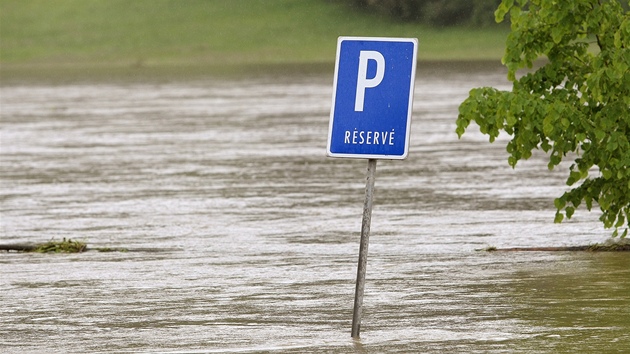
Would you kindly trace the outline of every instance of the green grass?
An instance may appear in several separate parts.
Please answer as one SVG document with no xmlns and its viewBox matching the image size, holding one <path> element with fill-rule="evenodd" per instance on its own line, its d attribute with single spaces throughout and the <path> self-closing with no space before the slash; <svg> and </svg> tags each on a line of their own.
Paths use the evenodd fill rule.
<svg viewBox="0 0 630 354">
<path fill-rule="evenodd" d="M 375 15 L 358 12 L 337 1 L 324 0 L 66 0 L 0 0 L 0 63 L 2 67 L 25 66 L 95 65 L 100 66 L 146 66 L 272 64 L 305 64 L 334 62 L 337 37 L 341 35 L 360 36 L 419 37 L 419 60 L 499 60 L 503 53 L 507 28 L 501 27 L 482 29 L 459 28 L 437 29 L 410 23 L 400 23 Z"/>
</svg>

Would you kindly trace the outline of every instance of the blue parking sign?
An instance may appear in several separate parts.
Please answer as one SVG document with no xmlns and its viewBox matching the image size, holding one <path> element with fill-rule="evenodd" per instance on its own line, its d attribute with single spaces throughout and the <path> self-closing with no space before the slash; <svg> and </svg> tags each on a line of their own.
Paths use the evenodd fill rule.
<svg viewBox="0 0 630 354">
<path fill-rule="evenodd" d="M 417 48 L 417 38 L 396 38 L 338 37 L 333 96 L 329 128 L 327 155 L 333 157 L 365 158 L 372 159 L 403 159 L 407 157 L 414 88 Z"/>
</svg>

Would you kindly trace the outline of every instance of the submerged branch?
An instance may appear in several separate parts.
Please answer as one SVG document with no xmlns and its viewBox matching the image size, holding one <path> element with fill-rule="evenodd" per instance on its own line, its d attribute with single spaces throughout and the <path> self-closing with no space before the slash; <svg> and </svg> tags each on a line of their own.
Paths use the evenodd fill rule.
<svg viewBox="0 0 630 354">
<path fill-rule="evenodd" d="M 73 241 L 65 238 L 61 241 L 52 241 L 37 244 L 31 243 L 0 244 L 0 251 L 13 252 L 53 253 L 81 253 L 89 251 L 106 252 L 155 252 L 172 251 L 172 249 L 156 248 L 136 248 L 132 249 L 120 247 L 87 247 L 87 244 L 79 241 Z"/>
<path fill-rule="evenodd" d="M 618 243 L 613 244 L 597 244 L 585 246 L 576 246 L 554 247 L 523 247 L 503 248 L 489 247 L 481 250 L 489 252 L 516 252 L 527 251 L 550 252 L 584 251 L 589 252 L 621 252 L 630 251 L 630 243 Z"/>
</svg>

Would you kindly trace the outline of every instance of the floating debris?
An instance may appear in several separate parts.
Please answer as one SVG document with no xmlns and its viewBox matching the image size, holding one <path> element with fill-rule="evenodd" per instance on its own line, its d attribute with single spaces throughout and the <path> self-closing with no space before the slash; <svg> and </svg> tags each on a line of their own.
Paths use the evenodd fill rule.
<svg viewBox="0 0 630 354">
<path fill-rule="evenodd" d="M 89 250 L 93 250 L 101 252 L 126 252 L 129 250 L 125 248 L 112 248 L 108 247 L 100 248 L 88 248 L 86 242 L 77 241 L 70 239 L 63 238 L 61 241 L 52 240 L 45 243 L 37 244 L 8 244 L 0 245 L 0 251 L 34 252 L 37 253 L 81 253 Z"/>
<path fill-rule="evenodd" d="M 85 251 L 87 246 L 86 243 L 79 241 L 74 241 L 70 239 L 63 238 L 63 241 L 56 241 L 52 240 L 46 243 L 36 246 L 31 252 L 44 253 L 80 253 Z"/>
<path fill-rule="evenodd" d="M 499 248 L 492 246 L 490 246 L 484 249 L 478 249 L 478 250 L 490 252 L 501 251 L 505 252 L 512 251 L 536 251 L 547 252 L 570 251 L 608 252 L 617 252 L 630 251 L 630 240 L 626 239 L 612 239 L 614 240 L 609 240 L 602 244 L 601 243 L 584 246 L 575 246 L 553 247 L 525 247 L 503 248 Z"/>
</svg>

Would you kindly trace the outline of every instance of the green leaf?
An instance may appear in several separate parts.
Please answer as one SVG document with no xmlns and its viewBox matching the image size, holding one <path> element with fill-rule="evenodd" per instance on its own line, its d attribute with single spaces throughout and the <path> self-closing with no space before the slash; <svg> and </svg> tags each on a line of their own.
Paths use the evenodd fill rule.
<svg viewBox="0 0 630 354">
<path fill-rule="evenodd" d="M 596 129 L 594 132 L 595 135 L 598 141 L 601 141 L 605 139 L 606 135 L 606 133 L 602 130 Z"/>
<path fill-rule="evenodd" d="M 557 25 L 552 28 L 551 33 L 552 39 L 555 44 L 559 44 L 564 36 L 565 30 L 560 26 Z"/>
<path fill-rule="evenodd" d="M 508 163 L 512 168 L 516 168 L 515 167 L 518 161 L 518 159 L 513 156 L 509 156 L 508 159 Z"/>
<path fill-rule="evenodd" d="M 587 210 L 591 211 L 592 207 L 592 197 L 588 196 L 585 196 L 584 199 L 587 209 Z"/>
<path fill-rule="evenodd" d="M 562 198 L 556 198 L 554 201 L 554 206 L 559 210 L 560 210 L 564 208 L 566 204 L 566 200 Z"/>
<path fill-rule="evenodd" d="M 580 180 L 582 175 L 580 171 L 574 171 L 570 172 L 570 175 L 567 180 L 566 184 L 570 186 L 574 184 L 578 181 Z"/>
<path fill-rule="evenodd" d="M 624 225 L 625 221 L 625 218 L 622 213 L 618 217 L 617 223 L 613 226 L 617 228 L 618 228 Z"/>
<path fill-rule="evenodd" d="M 505 16 L 510 10 L 510 9 L 513 5 L 513 0 L 503 0 L 499 6 L 498 7 L 494 14 L 495 16 L 495 21 L 498 23 L 502 22 Z"/>
<path fill-rule="evenodd" d="M 563 220 L 564 219 L 564 215 L 562 213 L 558 212 L 557 211 L 554 219 L 554 223 L 561 223 Z"/>
</svg>

